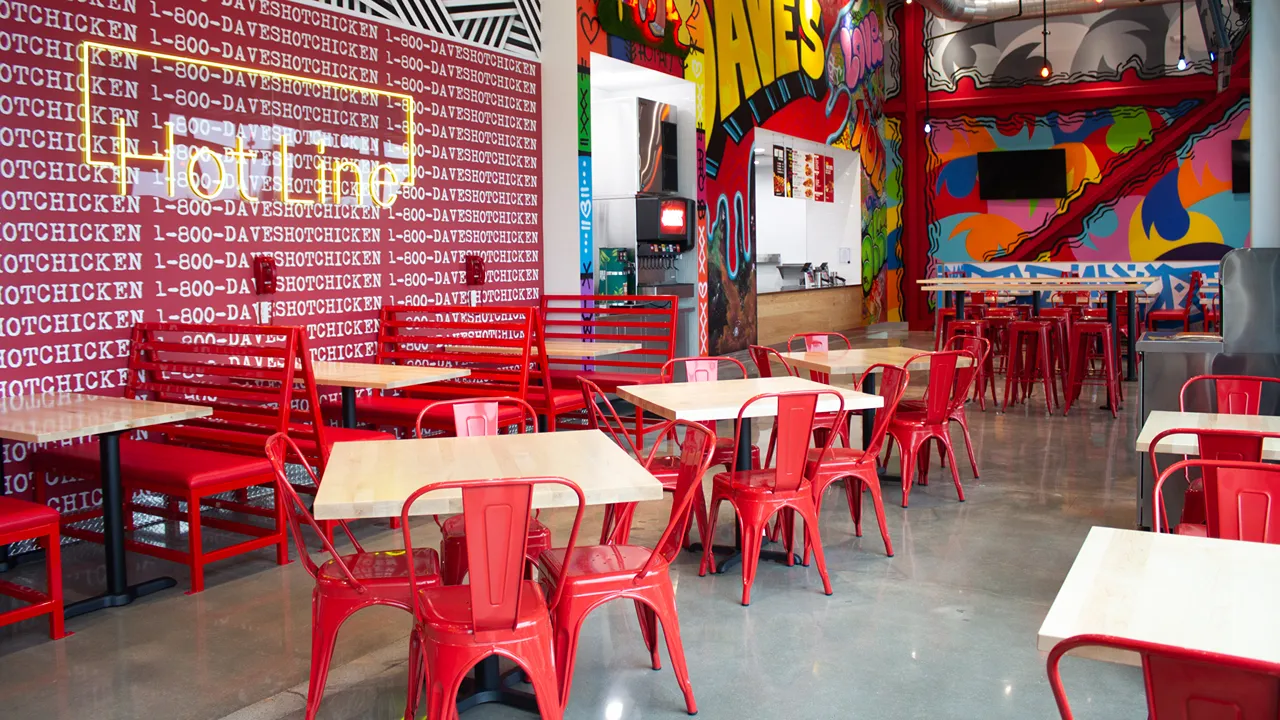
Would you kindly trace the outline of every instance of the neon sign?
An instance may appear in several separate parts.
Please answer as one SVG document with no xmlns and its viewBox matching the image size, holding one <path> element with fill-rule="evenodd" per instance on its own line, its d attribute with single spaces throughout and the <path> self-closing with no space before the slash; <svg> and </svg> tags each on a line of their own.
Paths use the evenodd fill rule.
<svg viewBox="0 0 1280 720">
<path fill-rule="evenodd" d="M 675 0 L 608 0 L 599 3 L 597 12 L 600 25 L 607 33 L 645 44 L 683 58 L 692 48 L 692 37 L 686 32 L 681 32 L 682 27 L 698 13 L 701 6 L 691 2 Z"/>
<path fill-rule="evenodd" d="M 171 197 L 175 196 L 177 176 L 173 124 L 165 121 L 165 143 L 163 152 L 147 154 L 129 152 L 126 123 L 122 117 L 116 120 L 116 150 L 113 161 L 94 157 L 91 100 L 91 55 L 96 51 L 128 54 L 163 61 L 189 64 L 339 90 L 369 97 L 384 97 L 401 104 L 405 112 L 406 141 L 402 144 L 407 160 L 407 171 L 404 179 L 398 176 L 394 167 L 386 163 L 375 164 L 368 173 L 352 159 L 326 160 L 323 140 L 316 145 L 316 194 L 315 198 L 293 197 L 290 192 L 290 151 L 287 137 L 281 135 L 278 146 L 280 154 L 279 183 L 282 202 L 290 204 L 339 204 L 342 199 L 342 181 L 344 173 L 352 173 L 357 202 L 361 202 L 366 194 L 376 206 L 388 208 L 400 197 L 389 188 L 415 185 L 415 148 L 414 98 L 407 94 L 207 60 L 88 41 L 80 43 L 82 101 L 84 105 L 83 136 L 84 162 L 93 167 L 115 167 L 119 195 L 128 195 L 128 167 L 130 161 L 159 161 L 165 166 L 166 192 Z M 185 179 L 193 195 L 204 200 L 214 200 L 226 186 L 228 172 L 234 173 L 240 197 L 249 203 L 259 199 L 249 194 L 245 175 L 257 153 L 244 147 L 243 139 L 237 135 L 235 149 L 226 149 L 221 156 L 205 146 L 198 146 L 189 157 Z M 208 189 L 200 184 L 200 160 L 209 160 L 215 169 L 214 181 Z"/>
</svg>

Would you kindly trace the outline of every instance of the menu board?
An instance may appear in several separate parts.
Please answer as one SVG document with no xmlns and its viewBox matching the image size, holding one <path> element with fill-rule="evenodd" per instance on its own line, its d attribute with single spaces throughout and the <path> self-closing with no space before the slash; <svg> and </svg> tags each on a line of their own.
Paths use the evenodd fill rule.
<svg viewBox="0 0 1280 720">
<path fill-rule="evenodd" d="M 306 325 L 318 359 L 347 360 L 374 355 L 378 309 L 386 303 L 463 303 L 474 297 L 464 281 L 464 255 L 483 257 L 487 275 L 476 301 L 495 304 L 536 303 L 541 287 L 540 65 L 531 61 L 322 8 L 277 0 L 234 0 L 187 4 L 114 0 L 110 2 L 13 4 L 4 16 L 0 60 L 0 270 L 0 396 L 60 391 L 114 393 L 123 385 L 130 325 L 145 320 Z M 252 268 L 257 255 L 276 262 L 279 288 L 274 295 L 256 296 Z M 8 490 L 26 491 L 31 476 L 10 463 Z M 6 460 L 20 460 L 21 446 L 5 443 Z"/>
<path fill-rule="evenodd" d="M 788 153 L 787 149 L 780 146 L 775 145 L 772 147 L 773 191 L 774 196 L 781 197 L 785 197 L 789 196 L 788 189 L 789 183 L 789 179 L 787 171 Z"/>
<path fill-rule="evenodd" d="M 832 157 L 819 154 L 801 152 L 793 148 L 774 145 L 772 149 L 773 165 L 773 194 L 778 197 L 794 197 L 820 202 L 834 202 L 834 161 Z"/>
</svg>

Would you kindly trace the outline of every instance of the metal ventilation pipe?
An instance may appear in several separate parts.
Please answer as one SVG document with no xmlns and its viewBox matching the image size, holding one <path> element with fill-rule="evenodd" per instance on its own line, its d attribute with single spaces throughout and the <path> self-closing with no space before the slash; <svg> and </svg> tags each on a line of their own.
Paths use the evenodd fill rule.
<svg viewBox="0 0 1280 720">
<path fill-rule="evenodd" d="M 1076 0 L 994 0 L 918 0 L 923 7 L 939 18 L 967 23 L 976 22 L 993 22 L 1017 16 L 1021 5 L 1022 12 L 1019 19 L 1038 18 L 1045 16 L 1073 15 L 1098 12 L 1104 10 L 1142 5 L 1156 5 L 1179 1 L 1176 0 Z"/>
</svg>

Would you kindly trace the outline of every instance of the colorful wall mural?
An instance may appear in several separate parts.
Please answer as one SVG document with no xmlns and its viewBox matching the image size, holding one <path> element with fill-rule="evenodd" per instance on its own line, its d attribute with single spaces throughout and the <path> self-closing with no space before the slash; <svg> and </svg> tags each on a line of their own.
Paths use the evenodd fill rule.
<svg viewBox="0 0 1280 720">
<path fill-rule="evenodd" d="M 931 91 L 954 92 L 963 78 L 967 78 L 978 88 L 1120 80 L 1128 70 L 1143 79 L 1183 74 L 1209 74 L 1213 69 L 1194 2 L 1118 8 L 1095 13 L 1051 17 L 1048 23 L 1049 36 L 1047 48 L 1043 40 L 1041 19 L 1009 20 L 949 35 L 965 24 L 930 17 L 924 28 L 931 46 L 926 72 Z M 1247 28 L 1247 20 L 1235 13 L 1234 2 L 1223 2 L 1228 31 L 1237 42 Z M 1054 72 L 1047 81 L 1038 76 L 1046 53 Z M 1185 71 L 1176 70 L 1180 46 L 1189 64 Z M 1185 40 L 1181 42 L 1183 30 L 1178 13 L 1185 13 Z"/>
<path fill-rule="evenodd" d="M 880 321 L 899 322 L 904 320 L 903 299 L 904 295 L 903 280 L 904 269 L 902 236 L 903 226 L 904 175 L 901 153 L 902 136 L 901 121 L 896 118 L 886 118 L 884 141 L 886 153 L 885 211 L 886 221 L 886 260 L 880 277 L 875 281 L 883 286 L 884 308 Z"/>
<path fill-rule="evenodd" d="M 1227 250 L 1248 244 L 1249 225 L 1248 195 L 1234 194 L 1231 188 L 1231 140 L 1248 138 L 1248 99 L 1241 99 L 1205 131 L 1194 135 L 1184 143 L 1169 171 L 1144 173 L 1144 167 L 1125 166 L 1133 153 L 1146 146 L 1156 134 L 1167 132 L 1199 103 L 1192 100 L 1167 108 L 1124 107 L 1039 117 L 1027 116 L 936 119 L 926 145 L 929 156 L 927 211 L 931 256 L 939 263 L 1039 260 L 1092 262 L 1217 261 Z M 981 200 L 978 186 L 977 153 L 984 151 L 1065 148 L 1068 162 L 1068 197 L 1056 200 Z M 1078 202 L 1098 204 L 1083 222 L 1084 232 L 1078 237 L 1063 237 L 1046 256 L 1028 257 L 1019 248 L 1046 230 L 1056 217 Z M 1116 198 L 1086 197 L 1086 188 L 1119 171 L 1133 176 L 1132 186 Z"/>
<path fill-rule="evenodd" d="M 880 319 L 885 305 L 882 272 L 887 262 L 886 151 L 884 145 L 883 3 L 871 0 L 774 0 L 765 3 L 742 0 L 709 0 L 709 25 L 703 37 L 706 49 L 704 123 L 707 130 L 706 161 L 708 224 L 708 316 L 711 352 L 722 353 L 746 348 L 756 337 L 756 298 L 753 205 L 750 177 L 753 129 L 759 127 L 855 151 L 860 153 L 863 171 L 864 311 L 872 321 Z"/>
</svg>

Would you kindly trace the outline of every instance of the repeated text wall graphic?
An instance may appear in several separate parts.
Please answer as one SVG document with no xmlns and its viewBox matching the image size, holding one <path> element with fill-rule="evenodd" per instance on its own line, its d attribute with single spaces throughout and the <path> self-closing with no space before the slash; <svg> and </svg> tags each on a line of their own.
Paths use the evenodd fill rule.
<svg viewBox="0 0 1280 720">
<path fill-rule="evenodd" d="M 536 62 L 306 4 L 273 0 L 89 0 L 0 1 L 0 397 L 49 391 L 118 393 L 124 381 L 128 328 L 139 319 L 307 325 L 317 359 L 361 359 L 373 355 L 377 310 L 386 303 L 533 303 L 541 290 L 540 67 Z M 257 296 L 252 264 L 259 255 L 273 258 L 278 268 L 278 292 Z M 476 295 L 464 284 L 464 255 L 484 257 L 487 280 Z M 31 480 L 22 463 L 6 465 L 10 490 L 24 492 Z M 21 461 L 29 449 L 6 443 L 6 460 Z"/>
</svg>

